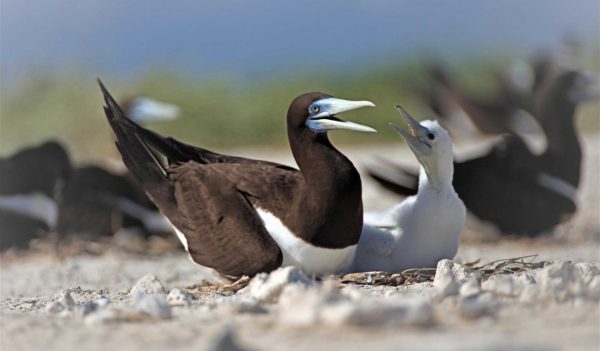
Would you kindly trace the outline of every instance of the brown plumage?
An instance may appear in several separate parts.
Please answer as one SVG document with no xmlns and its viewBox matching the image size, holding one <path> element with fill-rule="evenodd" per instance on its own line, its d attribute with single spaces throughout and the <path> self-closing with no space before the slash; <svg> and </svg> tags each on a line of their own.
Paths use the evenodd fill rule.
<svg viewBox="0 0 600 351">
<path fill-rule="evenodd" d="M 153 201 L 186 238 L 190 255 L 196 263 L 214 268 L 222 274 L 231 276 L 250 275 L 275 269 L 282 264 L 282 251 L 266 229 L 255 208 L 264 209 L 278 218 L 299 238 L 317 247 L 330 248 L 345 248 L 358 242 L 362 225 L 362 206 L 360 177 L 352 163 L 331 145 L 326 134 L 313 132 L 306 127 L 309 106 L 315 101 L 330 96 L 320 93 L 306 93 L 295 99 L 288 110 L 288 135 L 292 151 L 301 170 L 270 162 L 220 154 L 164 137 L 145 129 L 128 119 L 103 85 L 99 81 L 105 100 L 105 113 L 116 135 L 118 148 L 128 169 Z"/>
</svg>

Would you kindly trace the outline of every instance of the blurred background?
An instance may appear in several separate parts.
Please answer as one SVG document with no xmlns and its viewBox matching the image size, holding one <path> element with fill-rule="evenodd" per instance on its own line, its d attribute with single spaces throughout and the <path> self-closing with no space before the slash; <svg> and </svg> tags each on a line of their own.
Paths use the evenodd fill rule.
<svg viewBox="0 0 600 351">
<path fill-rule="evenodd" d="M 181 106 L 181 117 L 174 122 L 152 124 L 150 128 L 188 142 L 212 148 L 240 147 L 250 145 L 286 145 L 285 118 L 287 107 L 292 98 L 304 91 L 317 90 L 350 99 L 367 99 L 376 103 L 378 108 L 347 117 L 379 129 L 379 134 L 337 133 L 332 137 L 338 143 L 374 143 L 400 140 L 387 126 L 387 121 L 399 119 L 392 107 L 400 102 L 421 118 L 425 112 L 411 89 L 423 74 L 422 62 L 425 57 L 436 57 L 456 71 L 474 94 L 490 94 L 495 87 L 489 83 L 493 67 L 501 67 L 518 58 L 527 59 L 544 51 L 566 56 L 565 42 L 576 41 L 581 49 L 576 59 L 579 67 L 598 73 L 600 58 L 600 2 L 593 0 L 472 1 L 388 0 L 304 1 L 283 2 L 274 0 L 244 1 L 151 1 L 1 0 L 1 75 L 0 155 L 7 155 L 26 145 L 51 137 L 62 141 L 76 161 L 99 160 L 106 156 L 117 156 L 101 107 L 101 98 L 94 78 L 100 77 L 118 98 L 141 94 Z M 586 131 L 598 131 L 598 104 L 583 107 L 578 123 L 587 125 Z"/>
<path fill-rule="evenodd" d="M 60 238 L 90 234 L 90 238 L 110 236 L 123 228 L 139 228 L 145 238 L 157 234 L 170 237 L 171 227 L 125 171 L 102 109 L 102 98 L 95 79 L 100 77 L 131 118 L 162 134 L 216 151 L 293 165 L 286 132 L 286 112 L 292 99 L 303 92 L 320 91 L 345 99 L 374 101 L 378 108 L 348 113 L 347 119 L 376 128 L 380 133 L 329 133 L 335 144 L 351 159 L 362 174 L 365 210 L 383 210 L 416 190 L 415 160 L 388 122 L 403 123 L 393 107 L 399 103 L 419 119 L 438 118 L 453 136 L 457 162 L 485 165 L 472 170 L 468 164 L 456 168 L 454 185 L 470 212 L 506 233 L 540 234 L 554 229 L 582 208 L 592 215 L 599 206 L 600 182 L 579 173 L 597 174 L 600 121 L 599 94 L 585 88 L 600 70 L 600 2 L 593 0 L 472 1 L 404 0 L 290 1 L 146 1 L 3 0 L 1 4 L 0 219 L 0 247 L 27 246 L 29 237 L 43 238 L 48 233 L 57 233 Z M 569 230 L 600 239 L 600 223 L 595 219 L 580 221 L 591 229 Z M 141 96 L 172 104 L 167 110 L 145 100 L 133 99 Z M 562 80 L 571 71 L 583 73 L 566 85 Z M 577 196 L 580 178 L 593 180 Z M 407 161 L 414 168 L 386 167 Z M 548 174 L 553 177 L 550 185 L 537 179 Z M 546 139 L 549 145 L 536 148 L 534 142 Z M 573 120 L 582 138 L 574 137 Z M 535 161 L 525 161 L 533 149 Z M 516 202 L 511 194 L 521 195 Z"/>
</svg>

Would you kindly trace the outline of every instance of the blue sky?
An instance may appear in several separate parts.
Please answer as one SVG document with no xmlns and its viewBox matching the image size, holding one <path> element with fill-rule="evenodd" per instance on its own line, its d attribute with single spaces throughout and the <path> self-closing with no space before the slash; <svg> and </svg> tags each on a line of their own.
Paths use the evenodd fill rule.
<svg viewBox="0 0 600 351">
<path fill-rule="evenodd" d="M 155 68 L 176 70 L 192 74 L 225 74 L 242 77 L 302 70 L 350 69 L 405 56 L 413 56 L 420 51 L 432 51 L 451 57 L 474 53 L 481 54 L 509 49 L 526 50 L 555 46 L 567 31 L 577 34 L 588 42 L 600 42 L 600 0 L 383 0 L 297 1 L 263 0 L 196 1 L 132 0 L 111 1 L 99 0 L 2 0 L 0 11 L 1 73 L 6 77 L 18 78 L 34 69 L 39 71 L 88 70 L 98 75 L 106 74 L 132 76 Z"/>
</svg>

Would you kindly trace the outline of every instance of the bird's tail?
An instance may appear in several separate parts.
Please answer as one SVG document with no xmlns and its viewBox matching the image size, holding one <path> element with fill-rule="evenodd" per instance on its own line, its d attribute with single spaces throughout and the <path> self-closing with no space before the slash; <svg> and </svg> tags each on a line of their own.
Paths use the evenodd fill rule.
<svg viewBox="0 0 600 351">
<path fill-rule="evenodd" d="M 103 94 L 105 104 L 104 109 L 107 119 L 116 136 L 116 144 L 126 166 L 135 179 L 152 198 L 156 198 L 156 192 L 163 188 L 165 183 L 168 165 L 164 157 L 157 149 L 154 145 L 153 139 L 160 139 L 160 137 L 154 133 L 143 128 L 128 118 L 101 81 L 98 78 L 98 83 Z"/>
</svg>

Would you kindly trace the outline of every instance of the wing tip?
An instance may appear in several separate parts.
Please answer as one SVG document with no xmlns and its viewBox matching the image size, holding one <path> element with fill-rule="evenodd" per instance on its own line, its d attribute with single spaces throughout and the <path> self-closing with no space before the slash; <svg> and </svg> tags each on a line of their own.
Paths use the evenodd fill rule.
<svg viewBox="0 0 600 351">
<path fill-rule="evenodd" d="M 123 112 L 119 105 L 111 94 L 106 87 L 100 78 L 96 78 L 96 81 L 103 95 L 104 101 L 104 109 L 108 118 L 113 119 L 121 117 L 125 117 Z"/>
</svg>

